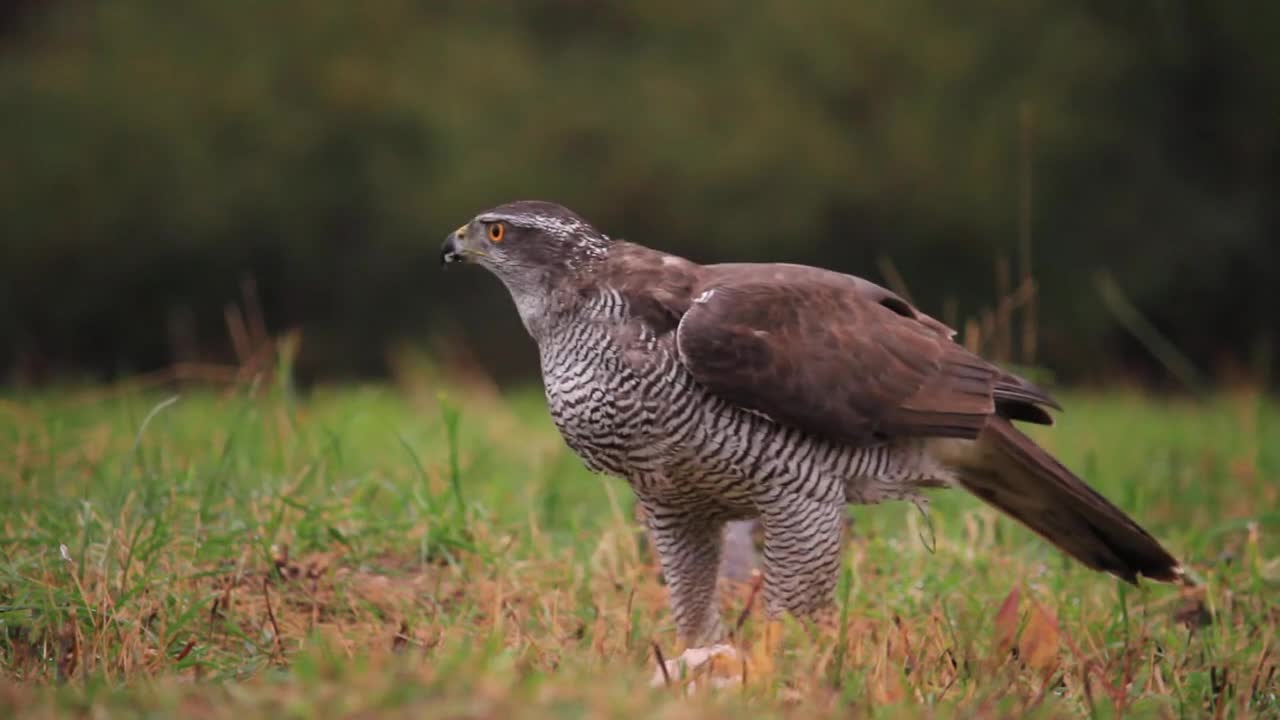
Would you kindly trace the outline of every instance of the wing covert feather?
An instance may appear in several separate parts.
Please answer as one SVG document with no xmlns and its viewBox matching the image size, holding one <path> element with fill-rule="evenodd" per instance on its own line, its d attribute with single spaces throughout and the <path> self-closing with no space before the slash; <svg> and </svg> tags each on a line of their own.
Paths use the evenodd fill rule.
<svg viewBox="0 0 1280 720">
<path fill-rule="evenodd" d="M 1049 416 L 1037 404 L 1055 405 L 1033 385 L 1001 371 L 952 341 L 950 328 L 918 312 L 895 294 L 870 282 L 842 274 L 800 266 L 711 265 L 675 332 L 680 358 L 695 379 L 716 394 L 740 406 L 838 442 L 864 445 L 902 434 L 975 438 L 996 411 L 1001 386 L 1007 387 L 1023 418 L 1049 423 Z"/>
</svg>

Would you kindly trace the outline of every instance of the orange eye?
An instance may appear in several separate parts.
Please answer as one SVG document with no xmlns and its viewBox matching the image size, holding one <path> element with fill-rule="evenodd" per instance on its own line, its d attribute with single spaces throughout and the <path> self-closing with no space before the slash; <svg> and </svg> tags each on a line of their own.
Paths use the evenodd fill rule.
<svg viewBox="0 0 1280 720">
<path fill-rule="evenodd" d="M 499 221 L 489 226 L 488 231 L 489 239 L 495 243 L 500 243 L 504 239 L 505 233 L 505 225 Z"/>
</svg>

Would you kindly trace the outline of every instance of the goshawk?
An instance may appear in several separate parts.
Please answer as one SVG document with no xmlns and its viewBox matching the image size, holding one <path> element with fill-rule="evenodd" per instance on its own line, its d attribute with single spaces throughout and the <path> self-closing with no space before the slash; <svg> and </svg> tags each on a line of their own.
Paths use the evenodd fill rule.
<svg viewBox="0 0 1280 720">
<path fill-rule="evenodd" d="M 704 265 L 608 236 L 562 205 L 520 200 L 481 213 L 445 239 L 441 261 L 478 263 L 498 277 L 510 292 L 524 325 L 538 346 L 549 411 L 564 440 L 593 470 L 626 479 L 642 506 L 669 590 L 675 624 L 690 650 L 722 643 L 726 633 L 714 597 L 725 522 L 757 518 L 763 530 L 764 598 L 767 615 L 814 613 L 830 604 L 840 564 L 846 505 L 918 498 L 925 487 L 961 487 L 1014 518 L 1087 566 L 1135 582 L 1138 575 L 1169 582 L 1183 577 L 1179 563 L 1144 529 L 1015 428 L 1013 420 L 1049 425 L 1056 403 L 1036 385 L 991 364 L 952 340 L 954 332 L 883 287 L 850 275 L 802 265 L 740 263 Z"/>
</svg>

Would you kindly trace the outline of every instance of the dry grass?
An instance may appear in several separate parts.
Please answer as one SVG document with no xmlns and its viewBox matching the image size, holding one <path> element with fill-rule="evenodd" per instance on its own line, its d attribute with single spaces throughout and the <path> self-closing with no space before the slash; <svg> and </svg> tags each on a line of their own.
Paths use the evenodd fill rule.
<svg viewBox="0 0 1280 720">
<path fill-rule="evenodd" d="M 816 623 L 789 622 L 777 673 L 737 690 L 683 697 L 679 690 L 649 689 L 655 642 L 669 657 L 677 651 L 661 581 L 630 514 L 625 485 L 587 474 L 560 443 L 536 394 L 461 393 L 442 413 L 429 386 L 403 391 L 383 387 L 322 390 L 303 401 L 274 386 L 221 394 L 192 391 L 169 405 L 154 389 L 118 394 L 47 393 L 0 403 L 0 713 L 28 717 L 148 712 L 195 717 L 426 715 L 456 717 L 756 716 L 1213 717 L 1280 717 L 1280 632 L 1280 412 L 1256 396 L 1240 395 L 1196 405 L 1119 397 L 1069 397 L 1061 426 L 1039 436 L 1186 559 L 1204 584 L 1195 592 L 1150 584 L 1134 589 L 1074 566 L 1028 533 L 958 492 L 938 494 L 927 526 L 909 504 L 856 509 L 837 612 Z M 728 588 L 724 609 L 735 616 L 748 604 L 749 588 Z M 738 638 L 750 642 L 763 625 L 752 604 Z"/>
</svg>

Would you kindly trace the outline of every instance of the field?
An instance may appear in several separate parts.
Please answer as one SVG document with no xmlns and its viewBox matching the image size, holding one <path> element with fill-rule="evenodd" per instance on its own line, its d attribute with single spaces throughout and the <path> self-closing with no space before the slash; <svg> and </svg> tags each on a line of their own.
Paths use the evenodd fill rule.
<svg viewBox="0 0 1280 720">
<path fill-rule="evenodd" d="M 1147 583 L 1135 588 L 1077 566 L 1024 530 L 960 492 L 937 492 L 927 520 L 909 503 L 854 508 L 838 611 L 819 624 L 788 622 L 776 672 L 738 688 L 685 696 L 678 688 L 649 689 L 656 647 L 669 658 L 678 653 L 661 580 L 634 520 L 625 484 L 589 474 L 559 441 L 536 391 L 499 395 L 483 388 L 446 387 L 427 378 L 397 385 L 319 389 L 300 397 L 278 384 L 172 390 L 119 387 L 7 395 L 0 406 L 0 717 L 145 713 L 200 718 L 399 716 L 432 717 L 719 717 L 849 715 L 861 717 L 1280 717 L 1280 408 L 1252 394 L 1223 395 L 1205 402 L 1156 400 L 1133 394 L 1066 394 L 1059 426 L 1033 433 L 1182 557 L 1203 585 L 1195 590 Z M 724 592 L 725 609 L 744 643 L 757 638 L 764 620 L 748 586 Z"/>
</svg>

